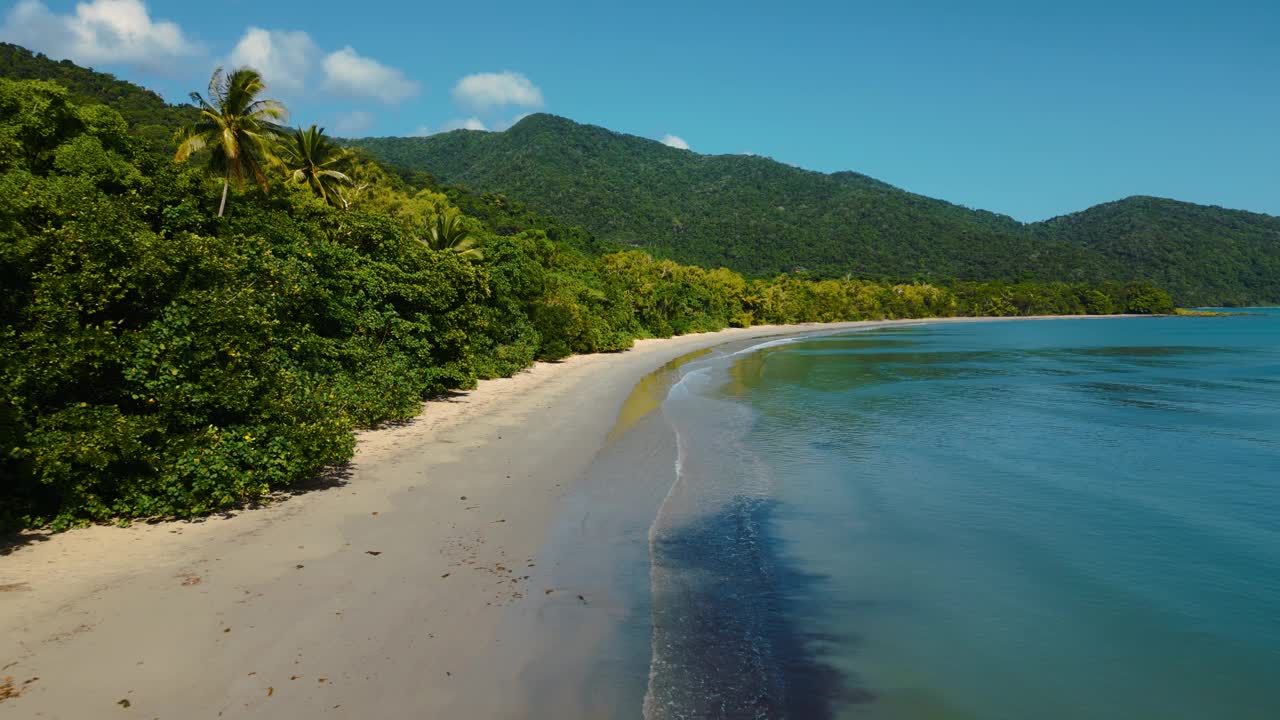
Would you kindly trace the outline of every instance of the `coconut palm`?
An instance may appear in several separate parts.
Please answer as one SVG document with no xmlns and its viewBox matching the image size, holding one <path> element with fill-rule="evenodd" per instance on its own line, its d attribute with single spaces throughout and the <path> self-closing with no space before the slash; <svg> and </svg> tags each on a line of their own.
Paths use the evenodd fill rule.
<svg viewBox="0 0 1280 720">
<path fill-rule="evenodd" d="M 280 123 L 288 116 L 284 106 L 277 101 L 257 98 L 265 88 L 261 74 L 251 68 L 243 67 L 226 72 L 221 67 L 215 70 L 209 83 L 207 99 L 198 93 L 191 93 L 190 98 L 200 111 L 200 119 L 192 125 L 178 131 L 175 161 L 183 162 L 202 150 L 209 150 L 209 169 L 223 177 L 223 189 L 218 215 L 223 217 L 230 183 L 242 184 L 250 176 L 260 187 L 266 188 L 267 178 L 264 168 L 271 161 L 273 141 L 284 132 Z"/>
<path fill-rule="evenodd" d="M 312 124 L 308 129 L 297 128 L 279 147 L 279 159 L 293 181 L 307 184 L 315 195 L 331 205 L 337 206 L 341 200 L 339 185 L 349 185 L 353 182 L 348 175 L 337 169 L 348 162 L 349 154 L 324 135 L 324 129 Z"/>
<path fill-rule="evenodd" d="M 479 259 L 483 253 L 476 245 L 476 240 L 470 237 L 470 233 L 456 212 L 450 212 L 438 206 L 426 225 L 427 236 L 421 240 L 435 251 L 451 251 L 461 255 Z"/>
</svg>

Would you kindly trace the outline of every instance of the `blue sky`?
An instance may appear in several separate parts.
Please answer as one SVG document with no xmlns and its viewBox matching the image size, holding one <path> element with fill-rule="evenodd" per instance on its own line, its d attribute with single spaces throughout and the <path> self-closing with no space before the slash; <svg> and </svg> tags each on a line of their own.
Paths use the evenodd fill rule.
<svg viewBox="0 0 1280 720">
<path fill-rule="evenodd" d="M 817 171 L 855 170 L 924 194 L 1033 221 L 1138 193 L 1280 214 L 1280 3 L 1263 0 L 1203 2 L 879 2 L 505 2 L 435 4 L 402 0 L 195 3 L 166 0 L 0 1 L 4 16 L 0 38 L 106 70 L 178 100 L 203 85 L 218 62 L 251 60 L 267 73 L 274 95 L 289 103 L 295 123 L 318 123 L 345 135 L 409 135 L 462 126 L 501 129 L 526 112 L 545 111 L 629 133 L 688 144 L 696 153 L 755 153 Z"/>
</svg>

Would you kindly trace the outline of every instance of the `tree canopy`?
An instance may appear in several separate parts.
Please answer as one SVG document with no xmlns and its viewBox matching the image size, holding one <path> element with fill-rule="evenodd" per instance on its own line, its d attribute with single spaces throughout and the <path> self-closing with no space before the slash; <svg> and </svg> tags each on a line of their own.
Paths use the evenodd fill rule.
<svg viewBox="0 0 1280 720">
<path fill-rule="evenodd" d="M 221 67 L 214 71 L 209 82 L 207 98 L 196 92 L 191 93 L 191 99 L 200 112 L 199 120 L 178 130 L 175 160 L 184 161 L 199 153 L 205 154 L 209 168 L 224 180 L 218 215 L 224 214 L 229 184 L 241 185 L 248 177 L 265 190 L 268 183 L 267 167 L 277 160 L 276 147 L 284 131 L 280 123 L 288 116 L 283 106 L 277 101 L 258 97 L 266 87 L 261 74 L 252 68 L 242 67 L 226 72 Z"/>
<path fill-rule="evenodd" d="M 1149 197 L 1132 197 L 1032 225 L 1030 230 L 1038 235 L 1064 240 L 1096 252 L 1129 271 L 1129 276 L 1146 278 L 1166 289 L 1183 304 L 1197 306 L 1241 306 L 1280 303 L 1280 217 Z"/>
<path fill-rule="evenodd" d="M 0 81 L 0 527 L 66 527 L 79 523 L 138 517 L 190 517 L 254 501 L 352 457 L 355 429 L 415 416 L 423 399 L 575 353 L 623 350 L 637 339 L 755 324 L 967 315 L 1162 313 L 1173 309 L 1168 294 L 1144 282 L 1052 283 L 1021 281 L 881 283 L 849 277 L 818 279 L 801 272 L 751 279 L 729 269 L 685 265 L 636 250 L 608 253 L 592 236 L 538 215 L 501 195 L 469 194 L 408 171 L 393 171 L 358 155 L 345 160 L 350 192 L 337 207 L 285 172 L 264 172 L 265 183 L 250 183 L 232 214 L 219 218 L 217 193 L 228 175 L 172 160 L 172 147 L 158 153 L 111 107 L 87 102 L 54 81 Z M 474 239 L 484 253 L 468 253 L 463 241 Z"/>
<path fill-rule="evenodd" d="M 341 186 L 352 184 L 351 178 L 340 169 L 346 166 L 350 159 L 348 152 L 335 144 L 324 134 L 324 130 L 313 124 L 307 129 L 298 128 L 281 143 L 277 153 L 279 162 L 283 165 L 291 179 L 310 188 L 315 195 L 330 205 L 341 205 Z"/>
<path fill-rule="evenodd" d="M 1168 285 L 1180 302 L 1199 304 L 1280 303 L 1280 218 L 1149 198 L 1132 198 L 1052 221 L 1024 225 L 1008 217 L 910 193 L 859 173 L 814 173 L 757 156 L 699 154 L 545 114 L 531 115 L 504 132 L 456 131 L 424 138 L 366 138 L 347 142 L 386 162 L 432 173 L 441 180 L 523 201 L 564 223 L 583 227 L 603 242 L 642 249 L 682 262 L 727 267 L 754 277 L 802 270 L 821 277 L 852 277 L 894 281 L 1008 280 L 1079 281 L 1146 279 Z"/>
<path fill-rule="evenodd" d="M 171 136 L 176 128 L 197 121 L 198 111 L 190 105 L 170 105 L 157 93 L 107 74 L 79 66 L 68 60 L 55 61 L 44 55 L 10 43 L 0 43 L 0 76 L 12 79 L 52 80 L 67 88 L 73 98 L 80 101 L 110 105 L 128 122 L 131 134 L 143 141 L 151 149 L 158 152 L 172 152 Z"/>
</svg>

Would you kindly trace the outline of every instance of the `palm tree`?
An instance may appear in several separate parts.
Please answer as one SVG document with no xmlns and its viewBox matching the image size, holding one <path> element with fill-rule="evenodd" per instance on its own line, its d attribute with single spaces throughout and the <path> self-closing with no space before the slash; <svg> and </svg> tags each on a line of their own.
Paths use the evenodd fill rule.
<svg viewBox="0 0 1280 720">
<path fill-rule="evenodd" d="M 268 182 L 264 167 L 271 161 L 273 141 L 284 131 L 280 123 L 288 114 L 280 102 L 256 98 L 265 88 L 261 74 L 251 68 L 244 67 L 225 72 L 220 67 L 214 71 L 209 84 L 208 99 L 194 92 L 189 96 L 200 111 L 200 118 L 196 123 L 178 131 L 175 161 L 183 162 L 202 150 L 209 149 L 209 168 L 223 177 L 223 188 L 218 216 L 222 217 L 225 211 L 228 189 L 231 183 L 241 184 L 247 177 L 252 177 L 264 190 Z"/>
<path fill-rule="evenodd" d="M 421 239 L 430 248 L 439 251 L 451 251 L 464 256 L 478 259 L 482 257 L 482 251 L 476 247 L 476 241 L 470 237 L 470 233 L 457 213 L 448 211 L 437 206 L 432 218 L 426 223 L 427 237 Z"/>
<path fill-rule="evenodd" d="M 340 185 L 350 185 L 353 180 L 347 175 L 335 168 L 348 162 L 349 156 L 344 149 L 336 145 L 325 136 L 323 128 L 312 125 L 307 129 L 297 128 L 280 147 L 280 161 L 294 182 L 307 184 L 315 195 L 334 207 L 341 201 Z"/>
</svg>

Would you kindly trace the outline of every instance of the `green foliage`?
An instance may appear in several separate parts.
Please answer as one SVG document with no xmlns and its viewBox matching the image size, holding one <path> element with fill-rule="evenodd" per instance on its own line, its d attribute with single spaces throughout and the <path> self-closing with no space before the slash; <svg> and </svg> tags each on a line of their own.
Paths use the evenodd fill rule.
<svg viewBox="0 0 1280 720">
<path fill-rule="evenodd" d="M 1268 304 L 1280 301 L 1280 218 L 1260 214 L 1149 197 L 1134 197 L 1032 225 L 1036 234 L 1066 240 L 1098 253 L 1128 271 L 1128 276 L 1146 278 L 1169 291 L 1182 305 L 1238 306 Z"/>
<path fill-rule="evenodd" d="M 446 185 L 427 173 L 400 167 L 378 165 L 357 155 L 343 171 L 352 179 L 352 184 L 336 186 L 339 206 L 381 213 L 385 204 L 422 190 L 429 190 L 461 211 L 465 217 L 476 219 L 494 235 L 515 235 L 527 230 L 542 230 L 550 239 L 590 254 L 599 254 L 620 249 L 617 245 L 601 240 L 577 225 L 562 222 L 529 208 L 526 204 L 496 193 L 475 193 L 459 186 Z M 145 149 L 165 155 L 173 154 L 173 132 L 197 122 L 200 112 L 191 105 L 169 105 L 154 92 L 105 74 L 78 66 L 69 61 L 58 62 L 15 45 L 0 42 L 0 77 L 53 80 L 70 89 L 70 97 L 80 103 L 109 105 L 127 120 L 131 134 L 143 141 Z"/>
<path fill-rule="evenodd" d="M 553 241 L 591 255 L 598 255 L 623 249 L 619 245 L 604 241 L 579 226 L 560 221 L 532 209 L 526 204 L 499 193 L 477 193 L 461 186 L 444 184 L 428 173 L 388 164 L 379 164 L 370 159 L 370 155 L 357 147 L 352 149 L 357 166 L 379 177 L 379 182 L 385 187 L 395 187 L 399 192 L 412 194 L 417 191 L 431 192 L 459 210 L 464 216 L 479 221 L 492 235 L 513 236 L 526 231 L 540 231 Z M 351 146 L 352 141 L 339 141 Z M 355 182 L 358 187 L 362 182 L 357 178 Z"/>
<path fill-rule="evenodd" d="M 479 258 L 483 253 L 476 246 L 476 242 L 466 224 L 457 212 L 440 206 L 436 206 L 425 226 L 425 234 L 421 240 L 433 250 L 452 252 L 466 257 Z"/>
<path fill-rule="evenodd" d="M 313 124 L 307 129 L 297 128 L 280 142 L 276 155 L 291 181 L 307 186 L 319 198 L 330 205 L 337 206 L 341 204 L 341 187 L 353 184 L 351 178 L 340 169 L 350 164 L 348 153 L 324 135 L 324 130 Z"/>
<path fill-rule="evenodd" d="M 755 277 L 804 270 L 815 276 L 947 282 L 962 279 L 1077 281 L 1142 278 L 1168 289 L 1177 302 L 1189 305 L 1248 305 L 1280 302 L 1280 218 L 1146 197 L 1130 198 L 1059 218 L 1025 226 L 1005 216 L 973 210 L 912 194 L 854 172 L 817 174 L 751 156 L 703 156 L 545 115 L 534 115 L 504 133 L 457 131 L 427 138 L 388 138 L 345 141 L 399 167 L 362 166 L 379 180 L 371 185 L 354 177 L 354 186 L 340 188 L 340 205 L 354 206 L 393 187 L 401 193 L 431 190 L 497 236 L 539 229 L 550 239 L 594 256 L 638 246 L 660 256 L 709 267 L 723 265 Z M 70 89 L 71 100 L 108 104 L 128 121 L 131 134 L 151 149 L 170 152 L 172 131 L 196 121 L 200 112 L 189 105 L 169 106 L 155 93 L 107 75 L 0 42 L 0 77 L 54 80 Z M 476 191 L 440 181 L 469 184 Z"/>
<path fill-rule="evenodd" d="M 119 144 L 119 123 L 101 122 L 105 110 L 66 103 L 64 92 L 46 83 L 0 82 L 0 104 L 30 102 L 58 113 L 4 113 L 0 135 L 40 137 L 16 155 L 8 145 L 0 160 L 0 277 L 5 291 L 0 299 L 0 424 L 5 430 L 0 455 L 0 515 L 6 524 L 66 524 L 122 516 L 186 516 L 218 510 L 285 486 L 351 456 L 353 427 L 415 416 L 422 398 L 474 383 L 471 337 L 482 334 L 481 307 L 488 293 L 485 271 L 449 253 L 433 253 L 390 218 L 275 202 L 247 203 L 231 222 L 218 223 L 191 198 L 207 187 L 205 177 Z M 114 154 L 109 172 L 62 167 L 52 158 L 91 142 Z"/>
<path fill-rule="evenodd" d="M 171 136 L 177 128 L 195 122 L 199 113 L 195 108 L 185 105 L 169 105 L 157 94 L 133 84 L 119 80 L 112 75 L 77 66 L 69 60 L 55 61 L 43 55 L 9 43 L 0 43 L 0 76 L 16 80 L 51 80 L 68 89 L 72 98 L 79 103 L 108 105 L 127 121 L 133 135 L 152 151 L 172 152 Z"/>
<path fill-rule="evenodd" d="M 1131 284 L 1125 288 L 1125 296 L 1124 309 L 1126 313 L 1141 314 L 1170 314 L 1176 309 L 1169 294 L 1162 289 L 1152 286 Z"/>
<path fill-rule="evenodd" d="M 531 115 L 504 133 L 457 131 L 425 138 L 376 138 L 350 141 L 386 162 L 432 172 L 445 180 L 522 199 L 566 222 L 579 224 L 610 243 L 637 247 L 683 262 L 712 267 L 722 265 L 753 276 L 800 271 L 825 276 L 852 274 L 864 278 L 910 278 L 933 279 L 1037 276 L 1088 279 L 1101 273 L 1095 258 L 1073 245 L 1029 239 L 1014 220 L 914 195 L 852 172 L 825 176 L 754 156 L 705 156 L 547 115 Z"/>
<path fill-rule="evenodd" d="M 194 123 L 179 130 L 176 134 L 178 145 L 174 160 L 183 163 L 194 155 L 204 153 L 210 172 L 223 178 L 223 190 L 218 215 L 223 216 L 229 183 L 240 185 L 249 177 L 265 190 L 268 183 L 266 167 L 277 160 L 275 150 L 284 130 L 278 123 L 288 115 L 281 103 L 257 97 L 266 88 L 262 76 L 252 68 L 238 68 L 228 72 L 218 67 L 209 80 L 208 99 L 198 93 L 191 93 L 191 99 L 200 110 L 200 118 Z M 313 135 L 307 139 L 321 141 Z M 304 175 L 310 168 L 302 167 Z M 310 148 L 319 152 L 323 147 Z"/>
<path fill-rule="evenodd" d="M 1124 283 L 1108 282 L 1088 284 L 1046 283 L 1023 282 L 1019 283 L 988 282 L 984 283 L 957 283 L 950 288 L 957 300 L 957 316 L 1101 315 L 1117 313 L 1142 314 L 1168 314 L 1173 312 L 1173 304 L 1166 292 L 1148 283 L 1136 282 Z"/>
<path fill-rule="evenodd" d="M 818 174 L 755 156 L 708 156 L 667 147 L 659 143 L 543 114 L 532 115 L 501 134 L 461 130 L 425 138 L 375 138 L 347 141 L 386 162 L 433 174 L 446 182 L 463 184 L 490 198 L 518 198 L 568 225 L 580 225 L 604 243 L 644 249 L 656 255 L 706 267 L 725 266 L 754 277 L 801 271 L 816 277 L 854 277 L 887 281 L 1028 280 L 1075 282 L 1143 278 L 1169 288 L 1178 302 L 1203 304 L 1280 302 L 1280 218 L 1145 198 L 1134 198 L 1043 223 L 1024 225 L 1010 218 L 916 195 L 854 172 Z"/>
<path fill-rule="evenodd" d="M 540 359 L 627 349 L 635 339 L 756 324 L 956 315 L 1108 311 L 1167 312 L 1169 296 L 1145 284 L 929 283 L 885 284 L 847 278 L 818 280 L 799 273 L 750 281 L 734 271 L 683 265 L 633 250 L 601 254 L 555 239 L 544 227 L 497 234 L 494 223 L 541 217 L 507 210 L 473 219 L 449 204 L 451 198 L 491 208 L 506 201 L 419 186 L 358 158 L 338 209 L 289 182 L 248 191 L 232 217 L 217 219 L 211 192 L 221 180 L 150 152 L 115 110 L 78 103 L 67 90 L 50 82 L 0 80 L 0 403 L 0 525 L 64 527 L 77 523 L 146 516 L 185 517 L 222 510 L 282 489 L 352 456 L 355 428 L 414 417 L 423 398 L 473 386 L 477 378 L 509 375 Z M 433 244 L 421 242 L 422 224 L 447 218 Z M 483 256 L 457 251 L 464 239 L 483 241 Z"/>
</svg>

